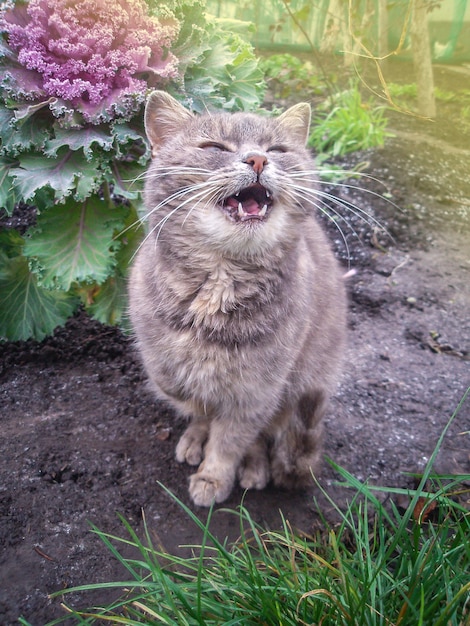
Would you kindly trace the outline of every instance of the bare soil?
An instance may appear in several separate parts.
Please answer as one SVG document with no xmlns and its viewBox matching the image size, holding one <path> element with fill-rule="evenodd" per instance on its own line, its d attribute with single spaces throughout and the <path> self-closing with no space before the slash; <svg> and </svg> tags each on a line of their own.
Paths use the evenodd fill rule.
<svg viewBox="0 0 470 626">
<path fill-rule="evenodd" d="M 153 400 L 131 340 L 116 328 L 101 326 L 81 313 L 43 342 L 7 343 L 0 346 L 0 624 L 10 626 L 22 615 L 34 626 L 41 626 L 64 613 L 59 600 L 48 595 L 65 587 L 127 578 L 126 573 L 90 530 L 89 521 L 105 532 L 126 535 L 116 513 L 122 514 L 139 533 L 142 529 L 142 510 L 152 534 L 170 551 L 182 549 L 177 546 L 201 543 L 200 532 L 158 484 L 159 480 L 188 505 L 187 484 L 191 469 L 174 461 L 174 448 L 183 427 L 166 407 Z M 391 126 L 396 132 L 383 149 L 357 154 L 344 161 L 349 168 L 364 160 L 373 179 L 351 180 L 351 187 L 329 189 L 374 216 L 389 232 L 388 238 L 350 214 L 343 226 L 350 252 L 331 223 L 324 222 L 346 271 L 356 271 L 348 280 L 350 294 L 349 345 L 344 375 L 327 417 L 325 454 L 360 479 L 379 485 L 406 487 L 414 485 L 410 473 L 421 473 L 442 431 L 470 383 L 470 130 L 457 123 L 451 103 L 441 103 L 436 123 L 392 113 Z M 247 494 L 244 502 L 254 520 L 272 528 L 280 525 L 280 510 L 295 528 L 308 532 L 322 523 L 314 502 L 315 496 L 326 519 L 334 519 L 334 511 L 312 482 L 312 489 L 297 493 L 273 489 Z M 466 401 L 450 428 L 438 457 L 436 471 L 470 474 L 470 401 Z M 216 510 L 210 529 L 221 538 L 236 539 L 239 531 L 237 518 L 221 509 L 239 506 L 243 493 L 237 488 L 227 502 Z M 338 477 L 326 462 L 318 481 L 343 507 L 352 494 L 334 484 Z M 436 68 L 437 83 L 449 89 L 461 89 L 470 76 L 459 68 Z M 67 597 L 71 605 L 84 607 L 110 601 L 114 596 L 100 593 Z M 204 520 L 207 511 L 196 511 Z"/>
</svg>

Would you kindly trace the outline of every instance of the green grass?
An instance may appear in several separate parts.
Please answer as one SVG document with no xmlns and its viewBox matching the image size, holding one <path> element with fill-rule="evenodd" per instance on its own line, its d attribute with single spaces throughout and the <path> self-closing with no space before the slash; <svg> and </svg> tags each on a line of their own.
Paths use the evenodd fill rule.
<svg viewBox="0 0 470 626">
<path fill-rule="evenodd" d="M 290 54 L 278 54 L 260 59 L 260 66 L 272 96 L 276 100 L 295 97 L 299 101 L 304 100 L 308 102 L 322 96 L 323 102 L 319 105 L 313 107 L 314 113 L 308 145 L 319 153 L 334 157 L 343 155 L 354 151 L 383 146 L 386 137 L 391 135 L 386 132 L 387 120 L 385 116 L 385 107 L 376 103 L 372 98 L 366 101 L 362 98 L 357 82 L 352 81 L 349 89 L 332 93 L 332 88 L 325 83 L 324 79 L 315 72 L 311 63 L 300 59 Z"/>
<path fill-rule="evenodd" d="M 352 86 L 350 89 L 340 92 L 329 98 L 325 102 L 314 114 L 311 133 L 308 142 L 308 146 L 321 153 L 327 153 L 334 157 L 344 155 L 350 152 L 383 146 L 386 137 L 392 135 L 386 131 L 387 121 L 384 107 L 376 105 L 372 100 L 364 101 L 357 86 Z"/>
<path fill-rule="evenodd" d="M 398 98 L 413 99 L 417 99 L 417 87 L 416 83 L 400 84 L 391 82 L 386 84 L 390 95 L 393 99 Z M 452 91 L 444 90 L 438 87 L 435 87 L 434 94 L 437 100 L 444 102 L 456 101 L 461 103 L 468 102 L 470 92 L 468 89 L 464 89 L 456 91 Z"/>
<path fill-rule="evenodd" d="M 459 502 L 456 493 L 465 491 L 470 475 L 434 476 L 432 470 L 434 460 L 451 423 L 470 393 L 470 387 L 441 436 L 416 489 L 411 491 L 370 487 L 331 462 L 352 494 L 350 505 L 343 511 L 330 500 L 340 516 L 340 522 L 333 526 L 325 522 L 324 530 L 311 537 L 294 533 L 286 519 L 279 531 L 266 531 L 255 524 L 244 505 L 232 513 L 240 519 L 240 540 L 230 546 L 223 544 L 210 532 L 210 517 L 205 524 L 180 501 L 181 510 L 201 529 L 202 544 L 194 548 L 191 558 L 180 558 L 154 546 L 147 527 L 141 540 L 130 525 L 122 518 L 127 538 L 113 536 L 94 529 L 109 549 L 110 555 L 119 560 L 128 575 L 125 582 L 83 586 L 54 594 L 65 596 L 69 592 L 116 588 L 124 592 L 122 598 L 111 606 L 80 612 L 71 611 L 47 626 L 66 622 L 80 625 L 115 624 L 138 625 L 270 625 L 375 626 L 464 626 L 470 624 L 470 514 Z M 394 505 L 393 497 L 405 494 L 410 498 L 406 511 Z M 126 559 L 120 551 L 133 547 L 138 556 Z M 376 495 L 379 490 L 390 496 L 386 507 Z"/>
</svg>

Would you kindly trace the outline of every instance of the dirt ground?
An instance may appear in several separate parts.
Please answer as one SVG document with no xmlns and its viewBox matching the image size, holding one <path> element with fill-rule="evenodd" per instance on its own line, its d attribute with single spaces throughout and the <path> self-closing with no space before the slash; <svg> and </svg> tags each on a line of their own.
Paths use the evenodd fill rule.
<svg viewBox="0 0 470 626">
<path fill-rule="evenodd" d="M 146 389 L 145 377 L 130 340 L 115 328 L 104 327 L 80 314 L 44 342 L 8 343 L 0 346 L 0 624 L 15 625 L 20 614 L 37 626 L 64 614 L 59 601 L 47 595 L 68 586 L 127 578 L 125 572 L 90 530 L 88 520 L 104 531 L 126 535 L 116 514 L 120 513 L 140 532 L 143 510 L 151 532 L 171 552 L 181 545 L 199 543 L 201 534 L 157 483 L 161 481 L 188 505 L 187 482 L 192 469 L 174 462 L 174 448 L 182 427 L 167 408 L 156 403 Z M 391 114 L 391 128 L 396 132 L 383 149 L 354 155 L 346 160 L 347 167 L 366 160 L 372 179 L 351 180 L 351 187 L 329 189 L 374 216 L 392 235 L 388 239 L 350 214 L 343 226 L 349 246 L 349 265 L 344 243 L 332 224 L 326 224 L 339 258 L 356 273 L 350 277 L 350 337 L 345 372 L 327 417 L 325 453 L 360 479 L 387 486 L 409 487 L 414 480 L 405 473 L 422 471 L 442 431 L 470 383 L 470 132 L 453 121 L 451 104 L 440 105 L 437 123 Z M 320 492 L 313 486 L 300 494 L 271 489 L 246 495 L 245 503 L 254 520 L 272 528 L 280 524 L 280 510 L 293 526 L 307 532 L 321 522 L 313 500 Z M 467 400 L 449 431 L 435 466 L 438 471 L 470 473 L 470 404 Z M 211 529 L 219 538 L 237 538 L 239 520 L 221 509 L 239 505 L 243 493 L 238 489 L 214 514 Z M 436 68 L 436 84 L 459 90 L 470 83 L 470 70 Z M 336 474 L 326 462 L 318 479 L 341 506 L 351 494 L 335 485 Z M 111 594 L 67 597 L 76 607 L 109 602 Z M 329 519 L 333 514 L 330 505 L 320 497 L 322 512 Z M 197 510 L 203 520 L 207 512 Z"/>
</svg>

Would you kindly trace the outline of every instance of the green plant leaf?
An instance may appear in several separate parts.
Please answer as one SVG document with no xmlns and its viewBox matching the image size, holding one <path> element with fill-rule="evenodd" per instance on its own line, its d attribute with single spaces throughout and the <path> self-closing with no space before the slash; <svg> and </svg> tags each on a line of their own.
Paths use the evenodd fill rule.
<svg viewBox="0 0 470 626">
<path fill-rule="evenodd" d="M 73 196 L 76 201 L 85 201 L 88 197 L 98 193 L 105 178 L 105 172 L 108 168 L 107 163 L 102 163 L 96 158 L 91 161 L 87 161 L 87 165 L 78 173 L 76 188 Z"/>
<path fill-rule="evenodd" d="M 10 156 L 16 156 L 22 152 L 33 149 L 41 150 L 44 146 L 50 132 L 50 122 L 42 110 L 48 102 L 38 104 L 25 106 L 15 110 L 8 109 L 8 108 L 0 105 L 0 124 L 1 152 Z"/>
<path fill-rule="evenodd" d="M 45 146 L 44 153 L 47 157 L 57 158 L 57 154 L 61 147 L 68 146 L 73 151 L 83 150 L 84 157 L 89 161 L 95 156 L 94 149 L 98 147 L 105 151 L 110 151 L 113 146 L 113 138 L 105 127 L 101 127 L 91 126 L 80 129 L 62 129 L 58 126 L 55 127 L 55 137 L 47 141 Z"/>
<path fill-rule="evenodd" d="M 124 229 L 119 234 L 117 238 L 121 244 L 116 255 L 118 267 L 123 275 L 126 275 L 129 267 L 145 235 L 145 227 L 139 217 L 141 205 L 133 203 L 131 206 L 131 210 L 126 220 Z"/>
<path fill-rule="evenodd" d="M 57 205 L 43 212 L 38 218 L 37 226 L 30 230 L 24 248 L 24 254 L 31 260 L 33 268 L 37 272 L 40 284 L 46 288 L 58 288 L 68 291 L 74 282 L 90 282 L 103 283 L 112 272 L 116 263 L 115 254 L 120 245 L 113 235 L 123 228 L 128 209 L 124 207 L 110 207 L 103 201 L 96 197 L 91 197 L 81 203 L 68 198 L 64 205 Z"/>
<path fill-rule="evenodd" d="M 35 104 L 28 104 L 30 103 L 15 106 L 14 115 L 15 119 L 19 121 L 23 121 L 35 115 L 40 111 L 51 104 L 55 100 L 51 96 L 49 99 L 38 102 Z"/>
<path fill-rule="evenodd" d="M 210 34 L 209 47 L 200 61 L 193 66 L 189 67 L 185 75 L 185 89 L 191 97 L 193 108 L 197 111 L 204 111 L 208 104 L 228 110 L 251 110 L 258 107 L 263 96 L 265 86 L 262 73 L 258 66 L 258 62 L 253 53 L 252 47 L 237 34 L 228 30 L 221 30 L 220 26 L 224 26 L 223 21 L 215 21 Z"/>
<path fill-rule="evenodd" d="M 7 146 L 9 142 L 11 136 L 15 134 L 15 127 L 14 129 L 13 124 L 15 117 L 13 111 L 10 110 L 3 106 L 0 106 L 0 127 L 1 149 L 2 154 L 8 151 Z"/>
<path fill-rule="evenodd" d="M 24 240 L 22 236 L 14 229 L 0 229 L 0 252 L 3 253 L 4 257 L 11 258 L 22 255 L 22 248 L 24 244 Z"/>
<path fill-rule="evenodd" d="M 130 264 L 144 236 L 144 228 L 138 217 L 138 208 L 131 204 L 131 209 L 125 223 L 125 227 L 116 238 L 121 244 L 115 255 L 116 261 L 116 266 L 113 274 L 101 285 L 88 290 L 84 295 L 82 290 L 82 297 L 86 308 L 93 317 L 106 324 L 119 324 L 127 330 L 129 326 L 128 320 L 124 317 L 127 306 L 127 277 Z"/>
<path fill-rule="evenodd" d="M 32 338 L 39 340 L 52 333 L 57 326 L 62 325 L 72 315 L 78 304 L 78 299 L 67 293 L 56 291 L 49 291 L 38 285 L 36 277 L 29 268 L 27 259 L 19 254 L 15 256 L 8 256 L 5 250 L 9 247 L 11 253 L 21 238 L 15 231 L 2 231 L 0 240 L 0 339 L 14 341 Z M 13 238 L 17 239 L 16 243 Z"/>
<path fill-rule="evenodd" d="M 316 113 L 308 143 L 309 146 L 320 152 L 326 152 L 334 156 L 343 155 L 353 151 L 360 150 L 383 145 L 385 138 L 391 135 L 385 130 L 387 122 L 382 106 L 374 106 L 371 101 L 363 102 L 358 86 L 353 86 L 349 89 L 335 94 L 325 102 L 321 108 Z"/>
<path fill-rule="evenodd" d="M 10 216 L 16 204 L 20 199 L 15 188 L 13 180 L 10 175 L 11 168 L 17 165 L 17 160 L 6 157 L 0 157 L 0 208 L 5 209 Z"/>
<path fill-rule="evenodd" d="M 92 292 L 89 296 L 91 303 L 86 307 L 93 317 L 104 324 L 115 325 L 121 323 L 127 306 L 126 289 L 126 278 L 117 272 L 111 276 L 101 285 Z"/>
<path fill-rule="evenodd" d="M 108 177 L 109 183 L 113 185 L 113 193 L 131 200 L 140 200 L 143 189 L 144 177 L 146 168 L 136 162 L 127 162 L 115 160 L 111 165 L 111 176 Z"/>
<path fill-rule="evenodd" d="M 259 101 L 259 94 L 260 88 L 263 78 L 258 66 L 257 60 L 253 58 L 252 54 L 249 50 L 245 49 L 236 57 L 232 65 L 227 68 L 230 75 L 230 90 L 236 103 L 236 108 L 242 110 L 250 110 L 256 107 Z"/>
<path fill-rule="evenodd" d="M 10 174 L 14 180 L 17 191 L 25 200 L 31 200 L 39 189 L 47 185 L 53 189 L 55 199 L 61 201 L 74 193 L 74 197 L 78 200 L 84 199 L 99 188 L 103 175 L 97 166 L 96 161 L 89 162 L 82 151 L 72 151 L 65 147 L 57 152 L 56 158 L 49 158 L 36 154 L 19 155 L 20 167 L 11 168 Z"/>
</svg>

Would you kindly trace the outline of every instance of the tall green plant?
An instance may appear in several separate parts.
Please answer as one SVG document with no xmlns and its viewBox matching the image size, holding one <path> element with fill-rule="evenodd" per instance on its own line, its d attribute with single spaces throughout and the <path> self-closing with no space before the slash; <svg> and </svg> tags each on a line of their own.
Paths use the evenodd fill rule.
<svg viewBox="0 0 470 626">
<path fill-rule="evenodd" d="M 372 99 L 364 101 L 357 86 L 353 85 L 348 89 L 329 97 L 315 113 L 308 145 L 321 153 L 328 153 L 333 156 L 338 156 L 354 151 L 383 146 L 386 137 L 391 135 L 386 131 L 387 121 L 383 106 L 377 106 Z"/>
<path fill-rule="evenodd" d="M 231 25 L 205 17 L 205 0 L 117 0 L 113 2 L 50 0 L 11 0 L 0 9 L 0 134 L 0 324 L 0 339 L 41 339 L 67 320 L 80 304 L 101 322 L 121 323 L 125 306 L 125 282 L 128 264 L 144 234 L 142 223 L 142 182 L 150 152 L 143 132 L 142 111 L 147 92 L 156 87 L 167 89 L 187 106 L 199 111 L 205 106 L 242 110 L 259 106 L 265 85 L 251 47 Z M 31 224 L 23 220 L 25 204 L 35 207 L 36 217 Z M 12 222 L 20 222 L 21 228 L 8 228 Z"/>
</svg>

